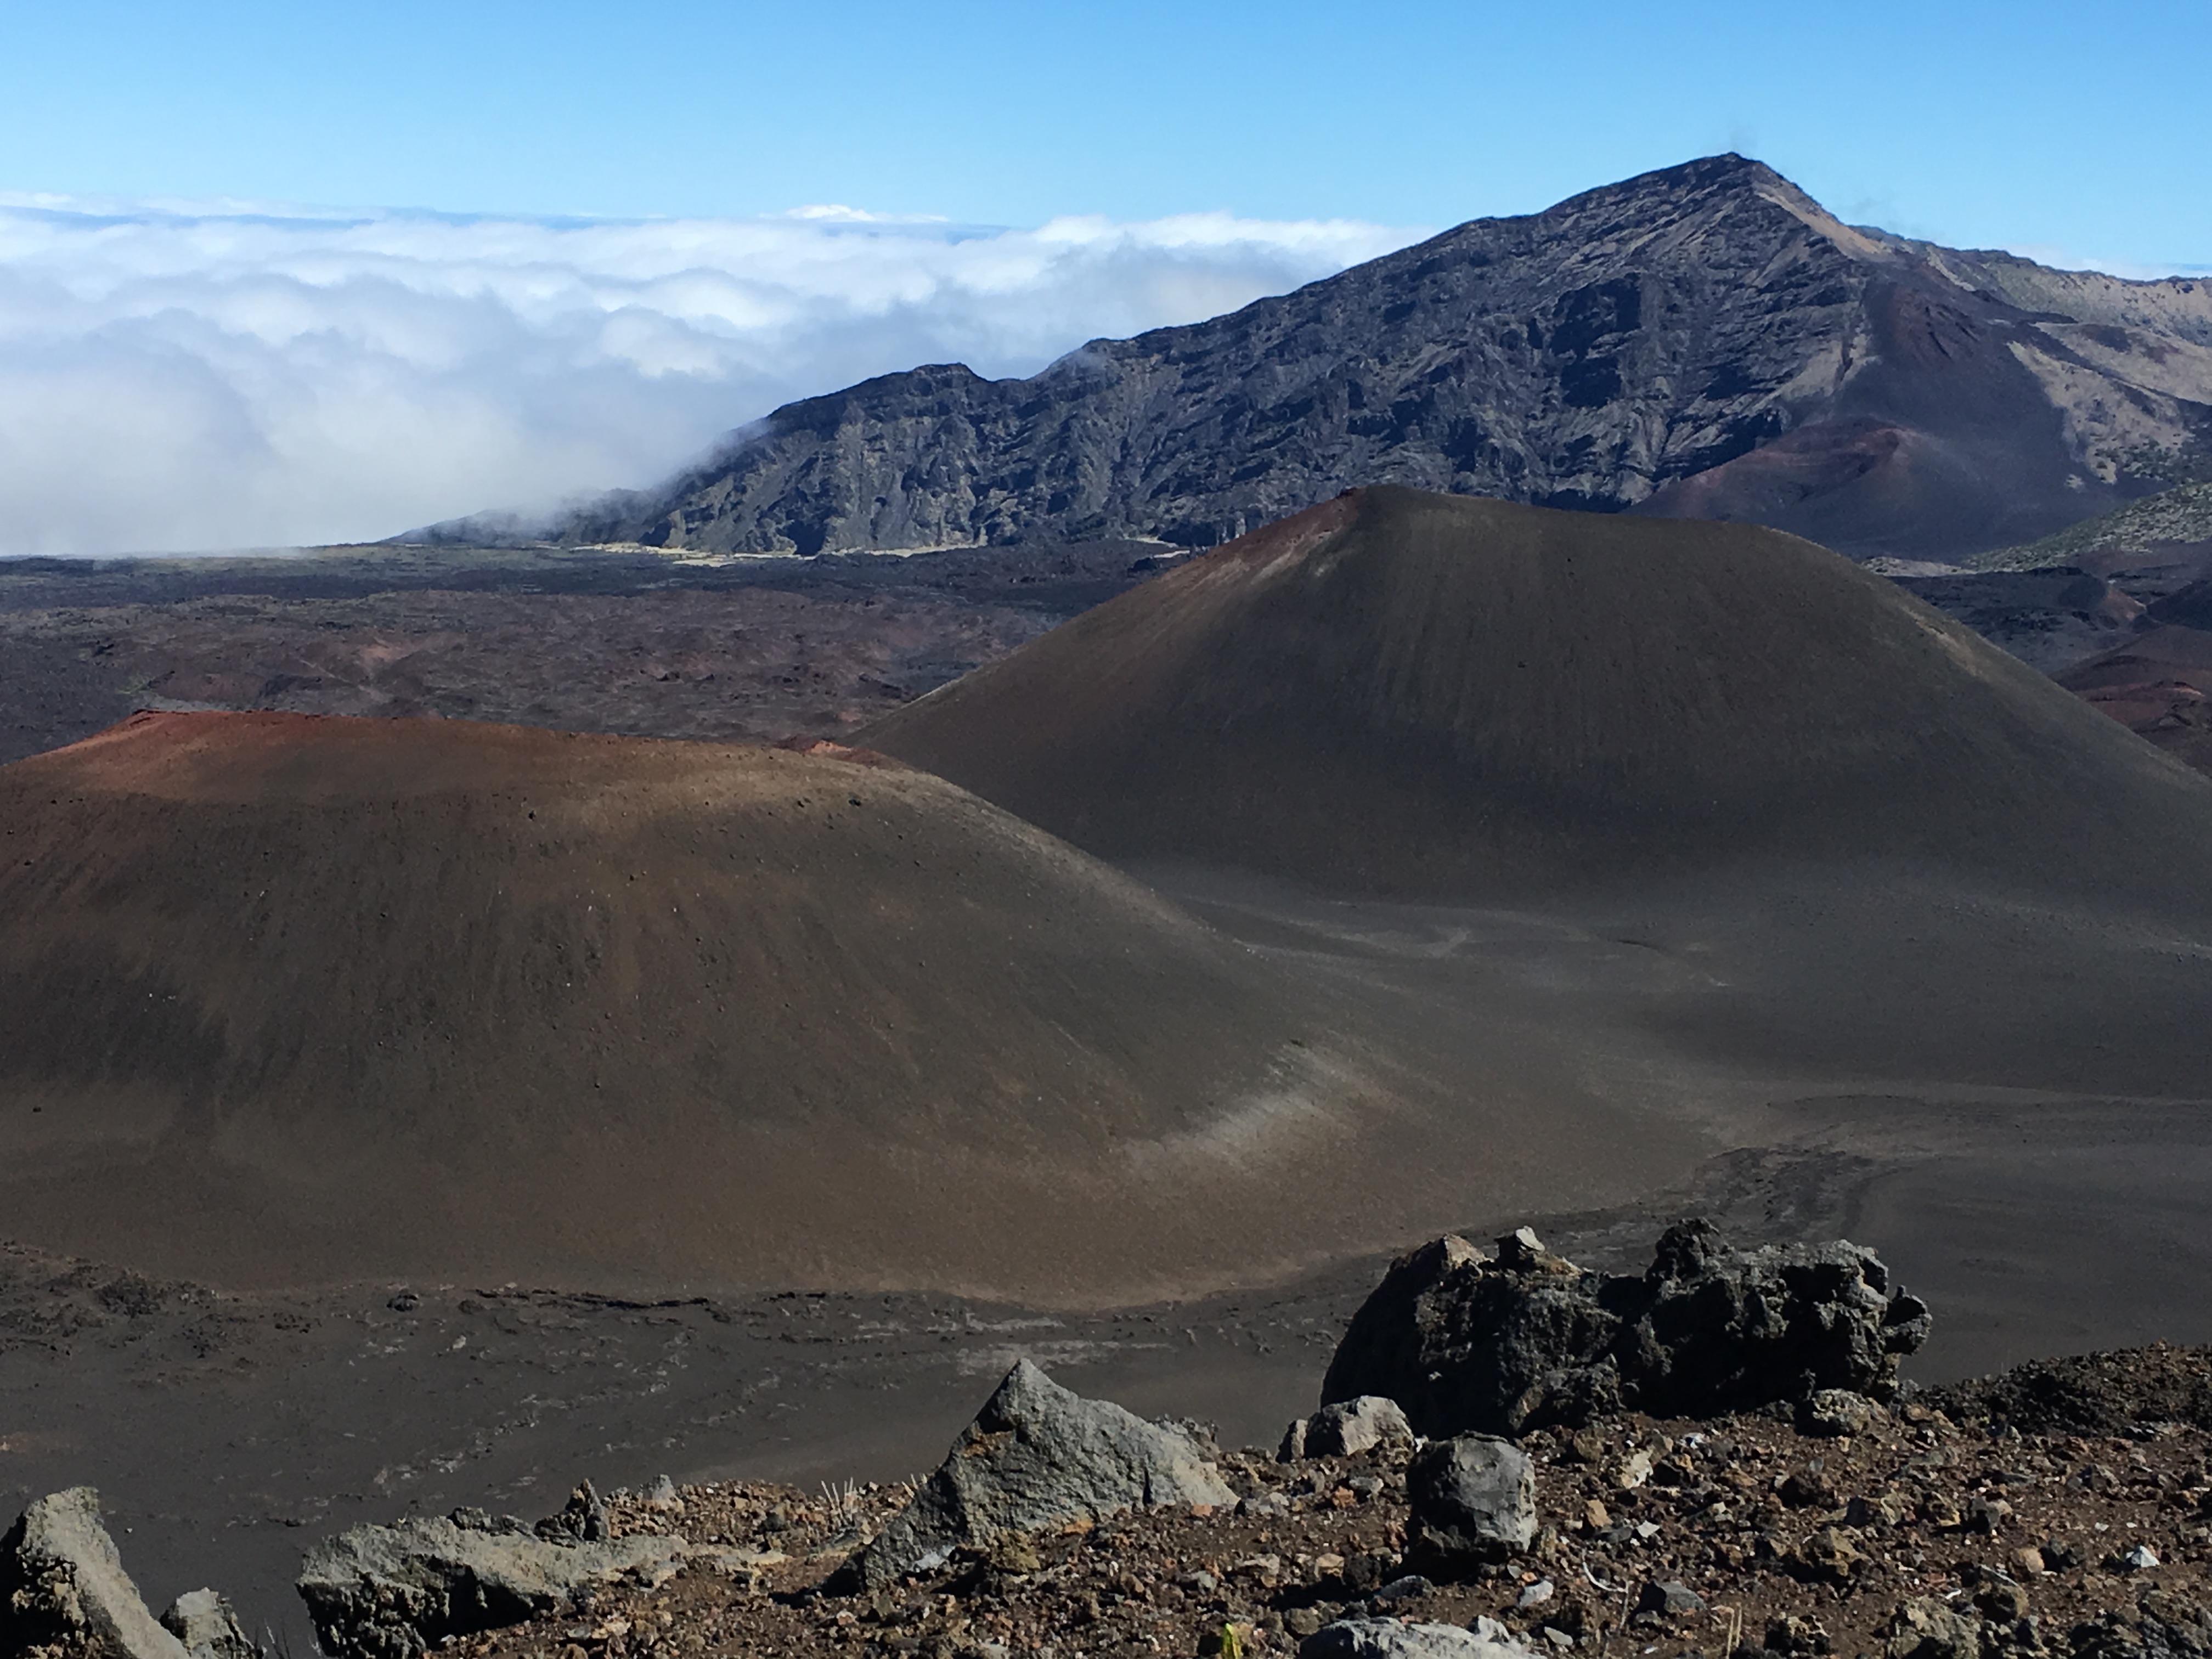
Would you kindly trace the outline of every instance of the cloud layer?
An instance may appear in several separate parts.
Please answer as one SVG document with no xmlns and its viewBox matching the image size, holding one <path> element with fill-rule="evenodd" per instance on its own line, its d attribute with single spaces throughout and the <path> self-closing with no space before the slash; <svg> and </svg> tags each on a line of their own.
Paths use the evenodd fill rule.
<svg viewBox="0 0 2212 1659">
<path fill-rule="evenodd" d="M 1029 374 L 1081 342 L 1212 315 L 1404 245 L 1423 233 L 1351 222 L 1273 222 L 1200 214 L 1135 224 L 1067 217 L 1035 230 L 976 229 L 818 207 L 769 220 L 551 222 L 395 212 L 335 213 L 0 196 L 0 553 L 76 554 L 295 544 L 372 538 L 479 509 L 538 508 L 610 487 L 644 485 L 777 404 L 922 362 L 961 360 L 988 376 Z"/>
</svg>

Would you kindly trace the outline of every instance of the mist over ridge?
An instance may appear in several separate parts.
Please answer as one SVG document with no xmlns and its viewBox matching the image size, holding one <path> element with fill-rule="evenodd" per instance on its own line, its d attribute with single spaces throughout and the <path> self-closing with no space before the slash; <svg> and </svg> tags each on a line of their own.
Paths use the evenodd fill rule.
<svg viewBox="0 0 2212 1659">
<path fill-rule="evenodd" d="M 544 511 L 576 495 L 651 482 L 727 430 L 791 398 L 922 361 L 957 356 L 994 374 L 1030 374 L 1088 337 L 1210 316 L 1404 244 L 1420 232 L 1345 222 L 1274 222 L 1202 212 L 1136 223 L 1068 216 L 1033 229 L 967 226 L 822 205 L 763 219 L 550 220 L 401 210 L 334 210 L 251 203 L 123 202 L 0 193 L 0 556 L 194 550 L 357 541 L 485 506 Z"/>
</svg>

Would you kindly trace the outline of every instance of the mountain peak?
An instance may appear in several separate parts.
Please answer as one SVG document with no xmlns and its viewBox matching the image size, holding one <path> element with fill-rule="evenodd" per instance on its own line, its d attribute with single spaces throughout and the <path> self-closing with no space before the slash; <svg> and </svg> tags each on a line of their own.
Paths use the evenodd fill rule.
<svg viewBox="0 0 2212 1659">
<path fill-rule="evenodd" d="M 1534 215 L 1471 221 L 1420 244 L 1229 315 L 1085 349 L 1078 374 L 1063 363 L 1025 381 L 985 382 L 955 365 L 890 375 L 779 410 L 702 469 L 577 516 L 562 538 L 757 553 L 1146 538 L 1206 547 L 1364 483 L 1382 482 L 1552 506 L 1753 520 L 1863 555 L 1952 557 L 2029 540 L 2212 465 L 2212 291 L 2114 297 L 2113 284 L 1854 229 L 1764 161 L 1727 151 L 1589 191 Z"/>
</svg>

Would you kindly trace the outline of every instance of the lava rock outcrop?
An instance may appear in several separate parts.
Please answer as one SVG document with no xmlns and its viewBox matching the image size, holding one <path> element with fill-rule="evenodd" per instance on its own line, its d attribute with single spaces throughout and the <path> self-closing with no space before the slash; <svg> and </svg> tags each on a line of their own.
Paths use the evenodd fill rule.
<svg viewBox="0 0 2212 1659">
<path fill-rule="evenodd" d="M 298 1584 L 325 1650 L 346 1659 L 410 1659 L 447 1638 L 508 1626 L 569 1607 L 580 1594 L 625 1577 L 673 1568 L 688 1553 L 682 1540 L 641 1534 L 598 1543 L 543 1537 L 520 1522 L 502 1522 L 466 1510 L 452 1516 L 408 1518 L 389 1527 L 357 1526 L 315 1547 L 307 1557 Z"/>
<path fill-rule="evenodd" d="M 1511 1436 L 1632 1409 L 1661 1416 L 1705 1417 L 1840 1389 L 1881 1399 L 1894 1394 L 1897 1363 L 1924 1343 L 1931 1322 L 1924 1304 L 1897 1289 L 1874 1251 L 1844 1241 L 1735 1250 L 1708 1221 L 1690 1219 L 1669 1228 L 1658 1243 L 1652 1266 L 1641 1276 L 1595 1274 L 1549 1253 L 1527 1228 L 1500 1240 L 1494 1257 L 1455 1236 L 1437 1240 L 1399 1260 L 1352 1320 L 1323 1381 L 1325 1402 L 1382 1394 L 1397 1401 L 1417 1431 L 1436 1437 L 1470 1431 Z"/>
</svg>

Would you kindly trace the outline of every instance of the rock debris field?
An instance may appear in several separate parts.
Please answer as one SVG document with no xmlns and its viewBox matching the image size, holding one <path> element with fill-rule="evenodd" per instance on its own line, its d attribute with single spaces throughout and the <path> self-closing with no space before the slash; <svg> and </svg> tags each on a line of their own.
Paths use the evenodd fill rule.
<svg viewBox="0 0 2212 1659">
<path fill-rule="evenodd" d="M 703 1654 L 958 1659 L 1174 1654 L 1361 1659 L 1877 1656 L 1883 1659 L 2156 1659 L 2212 1652 L 2212 1356 L 2166 1346 L 2045 1363 L 1936 1390 L 1897 1382 L 1896 1363 L 1925 1336 L 1931 1316 L 1864 1249 L 1841 1243 L 1735 1250 L 1706 1223 L 1670 1228 L 1643 1275 L 1586 1273 L 1522 1230 L 1487 1249 L 1448 1237 L 1403 1257 L 1353 1323 L 1333 1372 L 1391 1382 L 1430 1365 L 1422 1438 L 1397 1401 L 1375 1393 L 1338 1397 L 1288 1427 L 1279 1448 L 1224 1450 L 1204 1424 L 1139 1417 L 1061 1388 L 1029 1361 L 1017 1362 L 933 1474 L 902 1483 L 817 1486 L 717 1481 L 599 1494 L 582 1484 L 559 1513 L 534 1522 L 471 1509 L 353 1528 L 309 1545 L 299 1583 L 324 1651 L 346 1658 L 669 1659 Z M 86 1488 L 41 1498 L 0 1544 L 0 1655 L 147 1659 L 246 1659 L 255 1649 L 219 1594 L 196 1590 L 155 1621 L 138 1601 Z M 1500 1375 L 1529 1375 L 1516 1437 L 1455 1426 L 1495 1414 Z M 1666 1417 L 1632 1408 L 1643 1396 L 1730 1407 Z"/>
</svg>

